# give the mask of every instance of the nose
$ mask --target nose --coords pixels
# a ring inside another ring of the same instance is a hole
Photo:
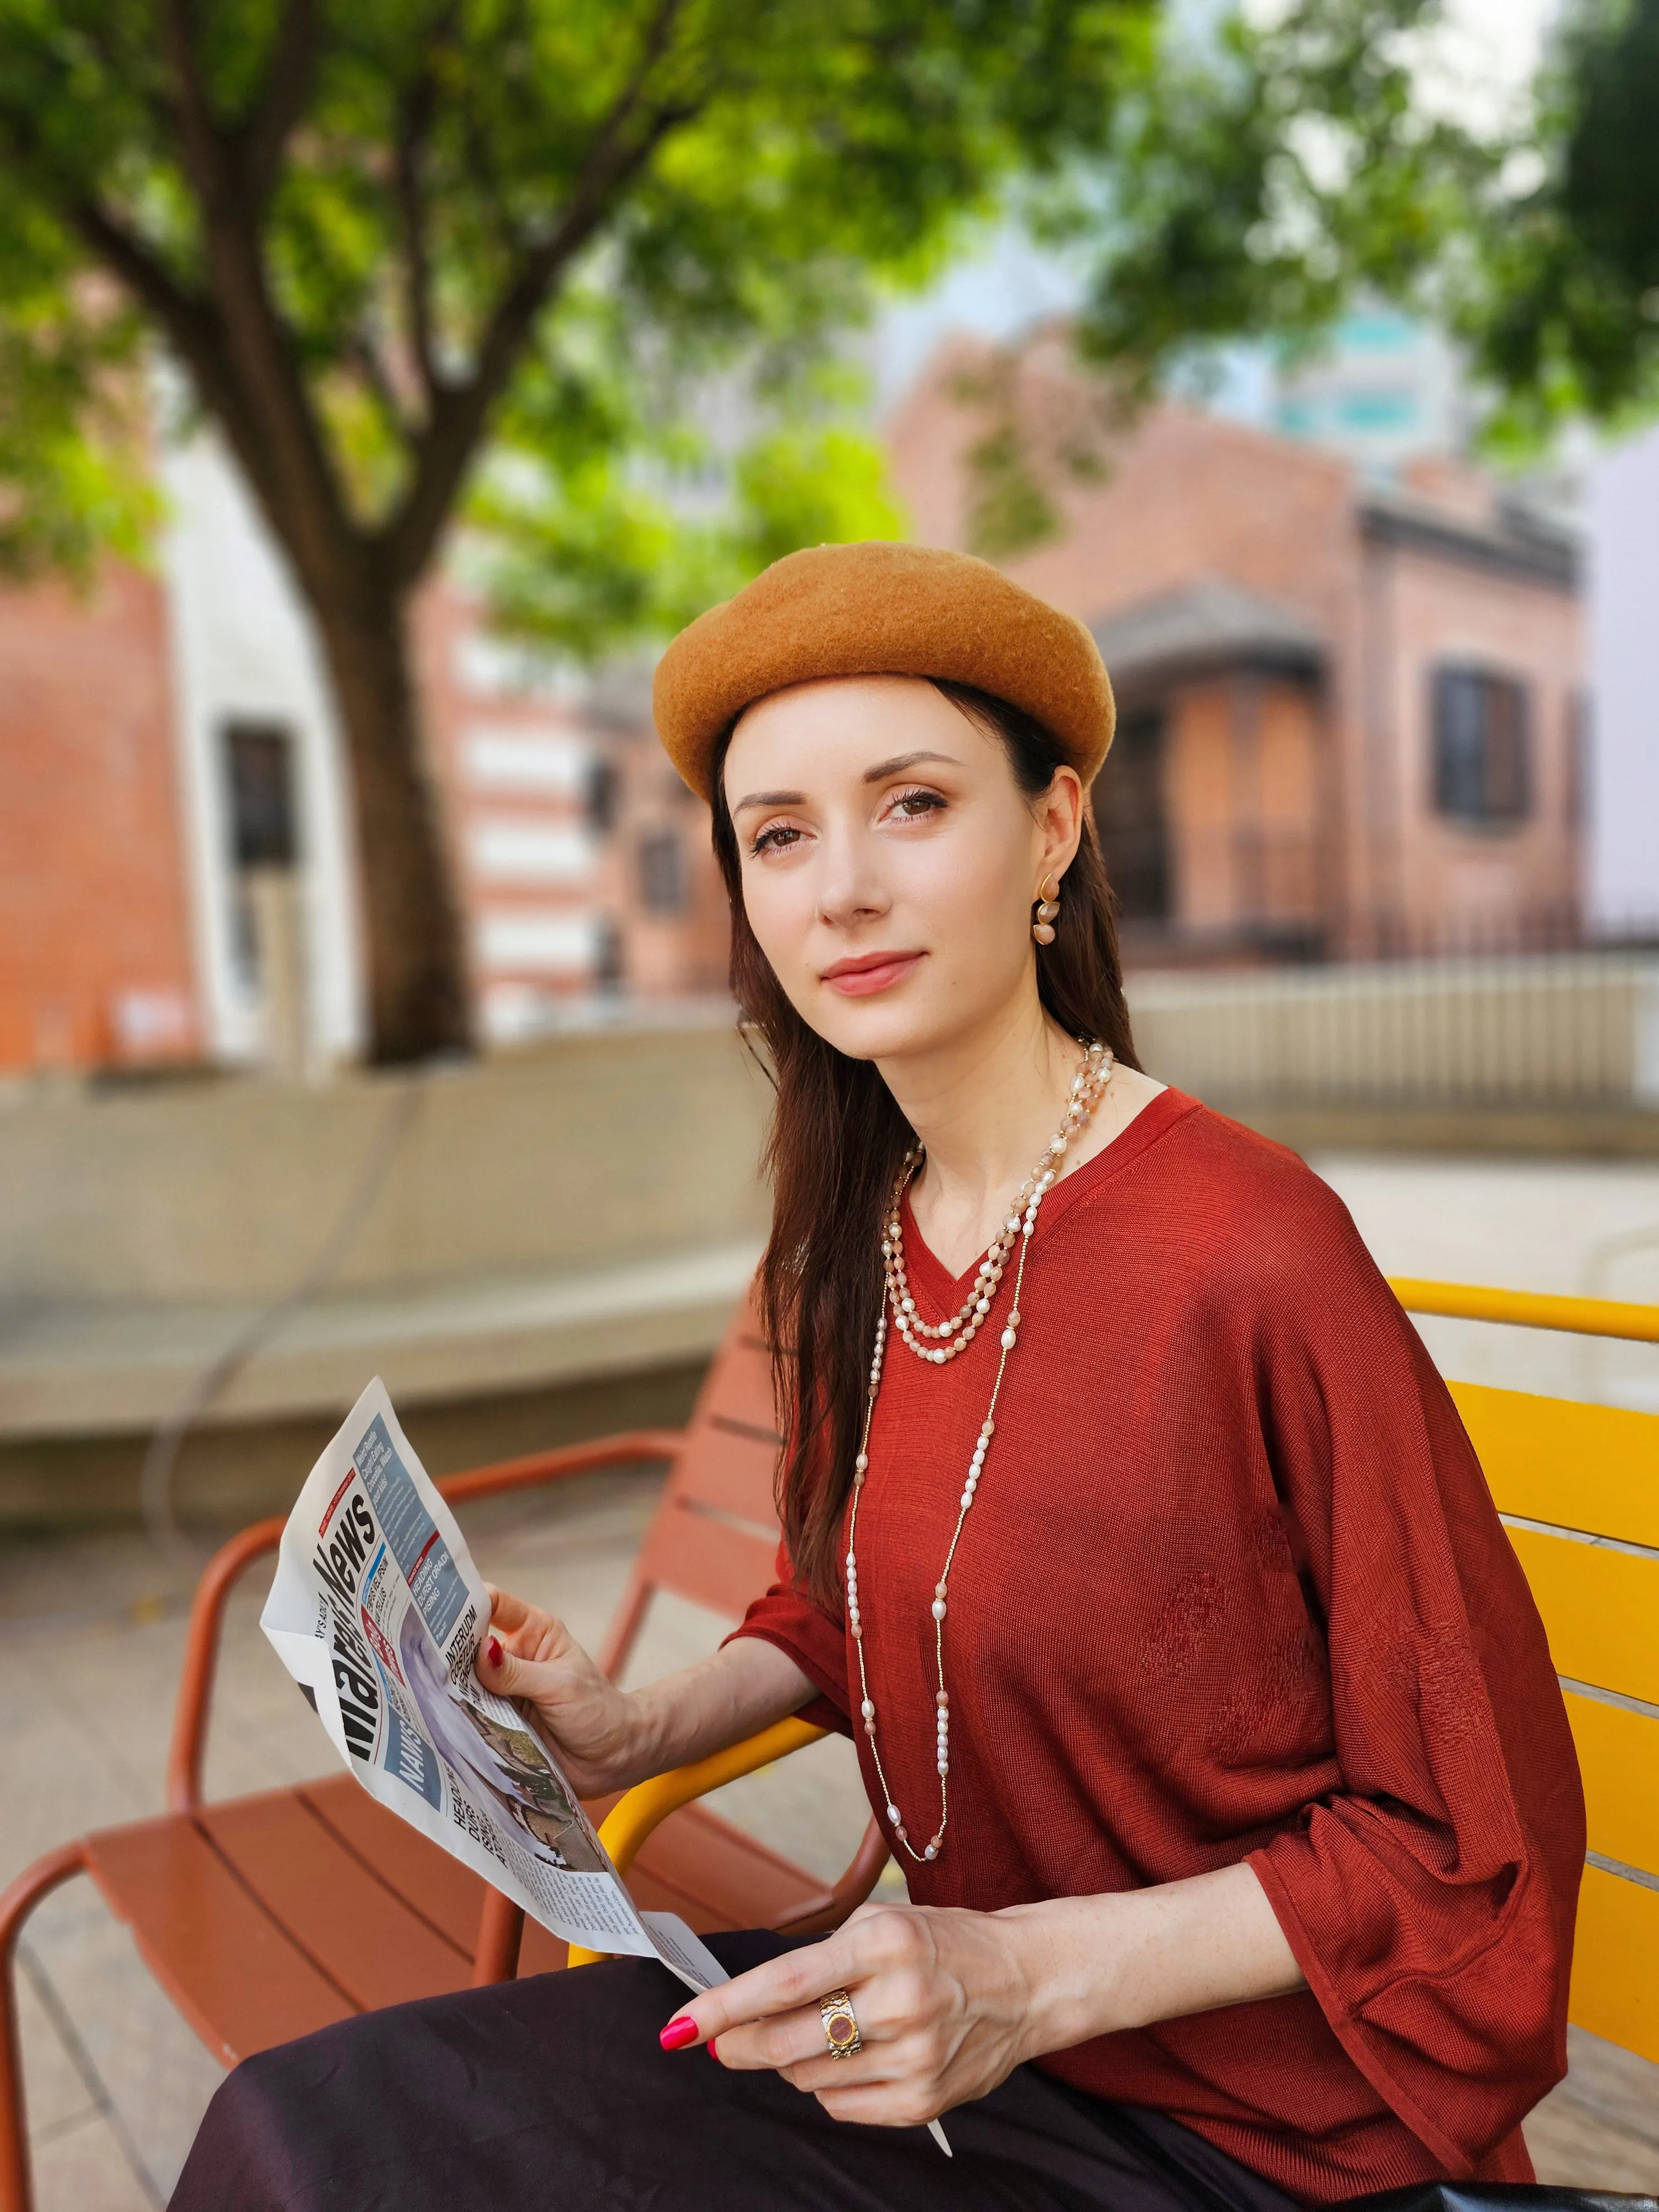
[[[844,930],[879,917],[890,909],[891,899],[874,861],[867,841],[844,829],[827,831],[820,843],[821,878],[817,901],[820,921],[832,929]]]

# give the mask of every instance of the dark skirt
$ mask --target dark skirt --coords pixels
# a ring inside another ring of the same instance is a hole
[[[427,2000],[364,2015],[247,2060],[229,2075],[210,2105],[170,2204],[173,2212],[1296,2212],[1288,2197],[1166,2116],[1095,2100],[1024,2066],[988,2096],[946,2116],[954,2158],[947,2159],[927,2131],[841,2124],[774,2073],[726,2071],[699,2049],[665,2054],[657,2036],[686,1993],[655,1961],[621,1960]],[[714,1936],[710,1948],[737,1973],[789,1947],[775,1936]]]

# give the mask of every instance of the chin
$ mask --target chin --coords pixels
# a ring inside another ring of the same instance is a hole
[[[905,985],[890,993],[865,1001],[844,1001],[823,988],[814,991],[811,1006],[799,1008],[804,1018],[836,1049],[849,1058],[863,1060],[898,1059],[941,1043],[960,1024],[945,1019],[942,1008],[928,1002],[933,994],[907,996]]]

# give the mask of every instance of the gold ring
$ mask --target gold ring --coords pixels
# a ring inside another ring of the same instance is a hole
[[[821,1999],[820,2009],[824,2032],[833,2057],[839,2059],[853,2055],[861,2049],[861,2036],[848,1995],[845,1989],[837,1989]]]

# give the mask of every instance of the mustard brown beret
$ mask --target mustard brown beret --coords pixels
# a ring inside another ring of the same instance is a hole
[[[750,704],[786,687],[814,680],[871,675],[936,678],[962,683],[1008,701],[1045,725],[1086,786],[1105,760],[1115,730],[1115,703],[1107,672],[1089,630],[976,557],[922,545],[875,541],[803,550],[777,561],[732,599],[707,611],[678,635],[661,659],[653,684],[653,713],[661,741],[684,781],[706,799],[712,796],[714,753],[722,732]]]

